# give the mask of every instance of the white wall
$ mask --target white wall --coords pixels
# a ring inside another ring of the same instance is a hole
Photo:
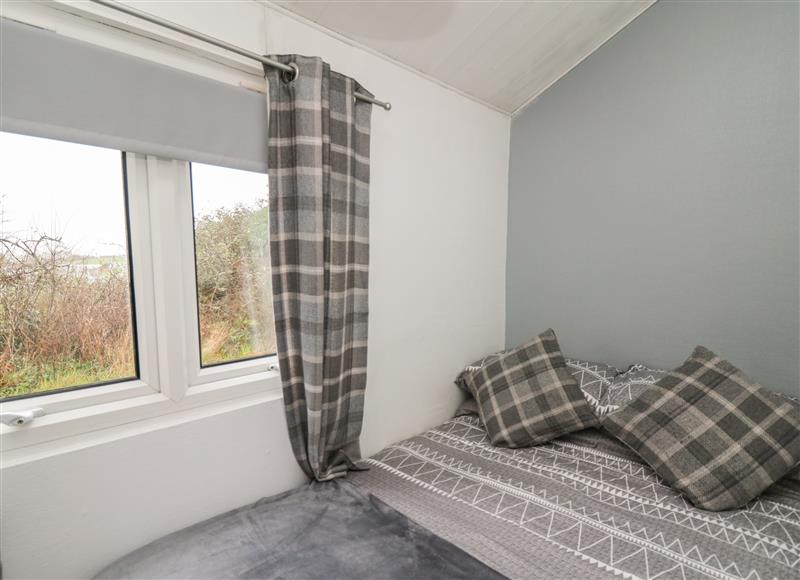
[[[504,344],[504,299],[509,119],[373,54],[328,35],[277,10],[250,3],[183,3],[142,4],[170,18],[253,49],[324,56],[334,68],[357,78],[379,98],[392,101],[393,111],[374,110],[372,138],[370,343],[366,415],[362,441],[365,454],[373,453],[392,441],[411,435],[450,417],[460,398],[451,381],[461,365]],[[288,488],[303,481],[288,444],[281,401],[265,394],[94,433],[45,447],[2,456],[2,544],[0,548],[4,577],[88,577],[117,557],[153,539],[194,522]],[[152,50],[138,38],[137,51]]]
[[[392,102],[392,112],[375,109],[372,116],[371,177],[370,334],[367,401],[363,441],[364,452],[368,455],[395,441],[431,426],[452,415],[460,399],[452,381],[461,366],[504,343],[504,296],[509,118],[463,97],[368,52],[358,49],[272,9],[267,18],[268,53],[321,54],[336,69],[357,79],[378,98]]]

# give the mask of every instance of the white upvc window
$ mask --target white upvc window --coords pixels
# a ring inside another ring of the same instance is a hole
[[[266,175],[231,169],[5,133],[0,133],[4,169],[0,184],[0,294],[0,392],[2,413],[43,409],[44,415],[20,427],[2,426],[2,450],[10,450],[242,396],[279,389],[269,273]],[[41,293],[29,299],[28,312],[12,311],[14,293],[32,287]],[[39,282],[34,268],[46,249],[49,260]],[[44,243],[39,249],[13,246],[19,241]],[[26,276],[24,283],[2,276]]]

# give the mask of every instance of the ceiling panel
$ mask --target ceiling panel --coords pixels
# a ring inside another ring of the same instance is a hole
[[[302,1],[278,0],[277,4],[314,22],[397,60],[504,112],[512,113],[530,101],[585,58],[652,4],[656,0],[581,0],[513,2],[507,1],[404,1]]]

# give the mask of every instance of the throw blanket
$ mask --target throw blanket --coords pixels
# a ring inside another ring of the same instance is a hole
[[[454,578],[495,580],[503,577],[485,565],[344,480],[336,480],[324,483],[315,483],[226,513],[164,537],[122,558],[98,574],[95,578],[189,578],[193,579],[212,578],[351,579],[382,578],[407,579],[414,578],[447,579]]]
[[[599,430],[587,430],[543,445],[522,449],[506,449],[492,446],[479,419],[474,416],[458,417],[421,435],[386,448],[369,460],[370,471],[348,475],[351,480],[440,536],[447,539],[500,572],[512,578],[575,579],[606,577],[680,579],[703,578],[765,580],[769,578],[800,578],[800,482],[789,477],[743,509],[717,513],[696,509],[662,481],[627,448]]]

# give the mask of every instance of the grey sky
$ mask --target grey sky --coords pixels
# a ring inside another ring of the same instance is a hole
[[[119,151],[0,132],[0,233],[24,236],[38,231],[61,237],[77,254],[103,255],[124,253],[126,243],[121,158]],[[193,163],[194,208],[197,215],[203,215],[224,206],[232,206],[238,202],[250,205],[267,194],[267,177],[261,174]]]

